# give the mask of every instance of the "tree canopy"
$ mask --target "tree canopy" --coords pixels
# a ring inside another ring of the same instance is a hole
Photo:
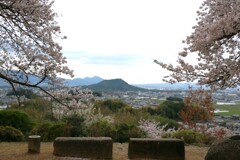
[[[52,9],[53,1],[45,0],[2,0],[0,3],[0,71],[0,77],[8,82],[14,89],[16,85],[20,85],[42,89],[40,85],[43,81],[50,83],[56,82],[57,76],[63,74],[73,76],[72,70],[69,69],[66,65],[67,62],[65,57],[61,54],[61,47],[58,43],[59,40],[65,38],[60,36],[60,28],[55,20],[57,14]],[[37,82],[29,81],[32,76],[38,78]]]
[[[240,0],[205,0],[200,7],[198,13],[197,21],[197,25],[193,27],[194,32],[183,41],[187,47],[182,50],[178,55],[177,65],[175,66],[154,60],[158,64],[163,68],[164,68],[172,72],[170,75],[165,77],[164,80],[170,82],[191,81],[198,80],[198,83],[202,85],[206,84],[212,86],[210,87],[218,89],[220,88],[222,89],[230,87],[235,87],[239,84],[240,80],[240,44],[239,40],[240,36]],[[190,64],[185,58],[191,54],[196,54],[198,62],[197,64]]]
[[[211,91],[208,90],[208,91],[202,89],[198,90],[194,90],[190,89],[188,94],[184,99],[184,106],[182,110],[179,113],[180,118],[182,119],[184,123],[188,125],[188,126],[196,129],[197,125],[195,125],[199,122],[205,122],[213,119],[214,113],[213,100]]]

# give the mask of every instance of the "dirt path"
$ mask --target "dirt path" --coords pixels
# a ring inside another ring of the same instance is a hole
[[[53,155],[53,143],[41,143],[41,153],[39,154],[28,154],[27,151],[28,144],[26,142],[24,143],[0,143],[0,160],[80,160],[80,158],[75,158],[57,157]],[[208,148],[205,147],[187,146],[185,148],[186,159],[184,160],[204,160],[204,158],[207,152]],[[113,160],[127,160],[128,158],[127,154],[128,150],[128,144],[126,143],[120,144],[122,143],[114,143],[113,148]]]

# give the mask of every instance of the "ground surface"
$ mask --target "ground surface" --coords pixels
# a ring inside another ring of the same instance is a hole
[[[40,154],[29,154],[27,153],[28,145],[25,141],[24,143],[0,143],[0,160],[80,160],[80,158],[71,158],[57,157],[53,155],[53,143],[41,143],[41,149]],[[208,149],[207,147],[187,146],[185,147],[186,159],[184,160],[204,160],[204,158],[206,154]],[[128,159],[127,154],[128,148],[128,144],[126,143],[121,144],[119,143],[114,143],[113,148],[113,160],[126,160]]]

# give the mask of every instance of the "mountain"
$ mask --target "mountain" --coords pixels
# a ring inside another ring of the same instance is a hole
[[[68,86],[78,86],[89,85],[98,83],[104,80],[104,79],[101,78],[97,76],[95,76],[93,77],[77,78],[70,80],[72,79],[67,79],[65,80],[65,84]]]
[[[128,91],[148,91],[148,90],[143,88],[132,86],[134,85],[129,85],[128,83],[121,79],[113,79],[109,80],[104,80],[96,84],[89,85],[83,86],[83,88],[87,88],[94,91],[113,91],[111,92],[118,91],[123,91],[121,92]]]
[[[39,82],[40,80],[41,82],[41,79],[35,76],[29,76],[28,79],[29,77],[28,81],[33,84],[35,84]],[[0,79],[0,87],[10,87],[10,84],[5,80],[1,78]],[[48,85],[47,80],[46,80],[42,82],[39,86],[47,86]]]
[[[64,82],[66,86],[79,86],[95,84],[100,82],[104,80],[104,79],[101,78],[97,76],[95,76],[93,77],[78,78],[72,79],[67,79],[63,80],[66,82]],[[29,81],[34,84],[40,81],[40,79],[38,77],[34,76],[29,76]],[[0,87],[9,86],[7,87],[11,86],[4,80],[0,78]],[[48,85],[47,82],[43,82],[39,85],[42,86],[46,86]]]

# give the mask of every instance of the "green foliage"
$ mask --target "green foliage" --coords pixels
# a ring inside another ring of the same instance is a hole
[[[14,110],[1,110],[0,113],[0,125],[3,126],[10,126],[20,130],[21,131],[25,134],[31,130],[34,125],[32,121],[29,116],[25,112]]]
[[[171,101],[175,101],[182,102],[183,100],[183,99],[178,97],[174,97],[170,96],[171,97],[167,97],[166,100]]]
[[[128,106],[127,104],[122,101],[118,99],[108,99],[106,100],[100,100],[96,102],[95,101],[94,107],[99,108],[102,110],[102,109],[107,108],[111,110],[112,112],[116,112],[123,108]]]
[[[23,133],[19,130],[13,127],[7,126],[0,126],[0,142],[3,141],[13,142],[17,141],[21,141],[25,138],[24,137]]]
[[[171,101],[169,100],[165,101],[156,108],[158,114],[159,112],[162,116],[172,119],[179,119],[179,112],[183,109],[184,105],[185,104],[181,101],[173,101]]]
[[[33,119],[36,121],[40,121],[40,122],[47,119],[47,118],[51,118],[49,117],[51,114],[51,102],[49,102],[49,101],[39,97],[36,98],[32,99],[31,99],[27,101],[22,102],[22,106],[20,107],[19,108],[18,104],[13,104],[11,108],[24,111],[25,112]]]
[[[67,124],[68,124],[71,129],[70,136],[74,137],[81,136],[86,136],[87,134],[87,128],[85,124],[84,123],[84,119],[85,121],[84,117],[77,114],[71,114],[63,117],[63,121]]]
[[[110,137],[111,135],[112,130],[113,132],[113,125],[109,123],[106,121],[99,121],[97,122],[96,122],[92,124],[88,127],[88,136],[97,137]]]
[[[172,128],[177,129],[178,128],[178,124],[175,120],[160,116],[154,116],[150,118],[154,119],[157,123],[158,122],[162,125],[163,125],[167,124],[166,129]]]
[[[32,99],[37,97],[37,96],[32,90],[28,89],[18,89],[20,90],[12,91],[8,92],[7,95],[8,96],[14,95],[15,97],[15,95],[20,96],[24,96],[29,99]]]
[[[158,115],[169,118],[170,119],[179,119],[179,112],[183,109],[184,105],[184,104],[181,98],[175,97],[170,97],[165,101],[164,101],[161,103],[155,108],[150,107],[144,108],[143,109],[151,115]]]
[[[102,93],[98,91],[94,91],[93,93],[94,97],[102,97]]]
[[[211,136],[208,134],[206,134],[190,130],[180,130],[178,131],[171,136],[171,137],[181,139],[183,139],[185,143],[189,144],[204,145],[210,146],[216,139],[215,137]]]
[[[201,142],[198,143],[204,144],[208,146],[210,146],[213,142],[217,140],[216,137],[210,136],[212,135],[204,134],[203,134]]]
[[[144,108],[146,107],[140,109],[143,111],[145,111],[151,115],[158,115],[161,113],[155,109],[157,108],[148,107]]]
[[[114,121],[117,123],[121,123],[134,124],[138,124],[138,121],[142,119],[146,119],[148,116],[149,115],[145,112],[137,111],[138,110],[133,110],[133,112],[126,111],[120,112],[115,113],[114,117]]]
[[[120,123],[115,126],[115,128],[112,133],[112,136],[111,136],[114,141],[117,142],[123,143],[129,141],[130,138],[140,138],[145,137],[145,133],[135,125],[128,124],[124,123]]]
[[[183,139],[185,143],[189,144],[193,144],[193,143],[197,144],[198,143],[202,143],[202,141],[204,137],[204,135],[198,132],[197,132],[190,130],[181,130],[173,134],[173,137],[180,139]]]
[[[49,122],[45,122],[37,125],[31,132],[31,134],[33,134],[40,135],[43,142],[44,141],[52,141],[57,137],[66,137],[71,135],[71,127],[70,127],[65,123],[61,122],[53,123]]]

